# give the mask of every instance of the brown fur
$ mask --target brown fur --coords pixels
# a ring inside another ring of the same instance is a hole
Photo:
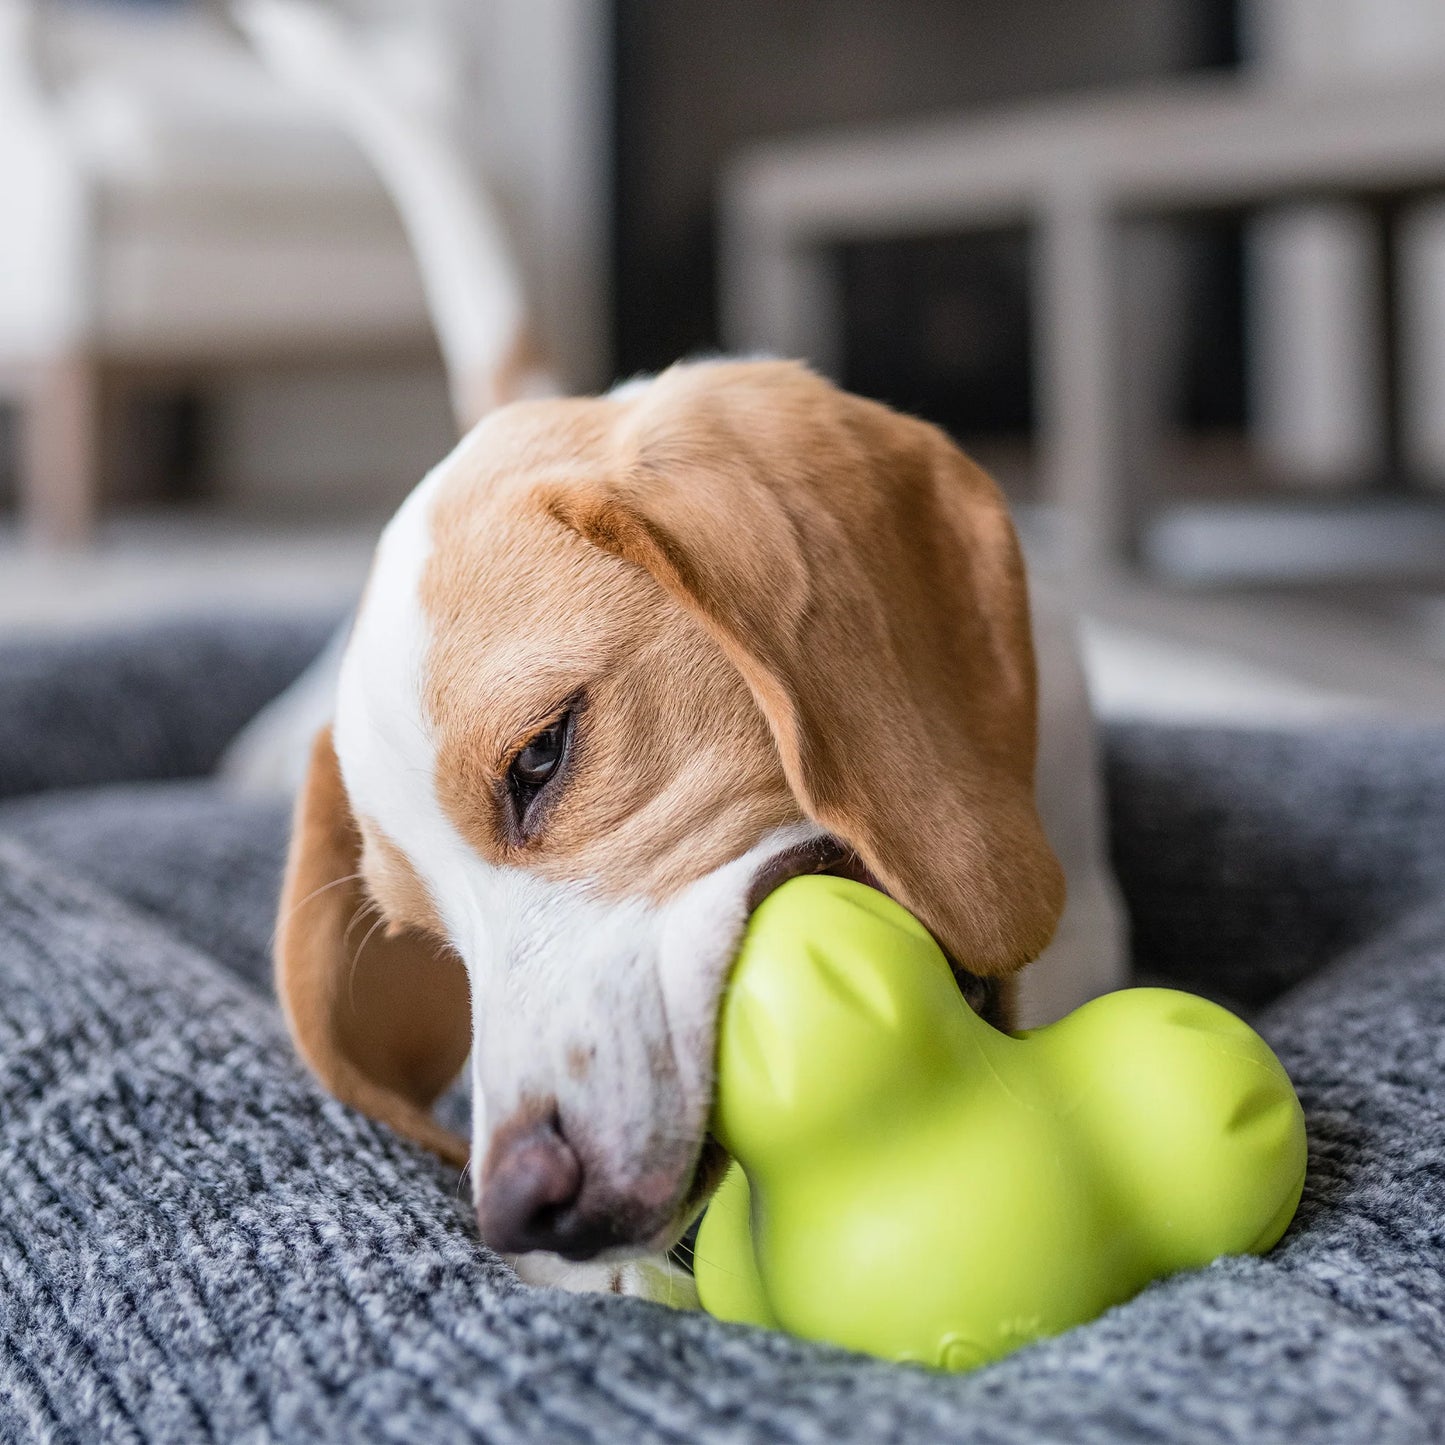
[[[435,940],[414,933],[373,931],[368,895],[357,875],[362,843],[352,821],[328,727],[318,734],[307,779],[297,804],[277,931],[277,987],[291,1032],[304,1059],[336,1096],[460,1166],[468,1160],[468,1144],[435,1122],[428,1110],[461,1069],[470,1046],[471,1026],[467,979],[459,959]]]
[[[479,855],[619,893],[664,898],[738,854],[775,826],[809,816],[842,839],[968,970],[1007,975],[1044,949],[1063,905],[1062,879],[1033,803],[1035,686],[1025,580],[1014,534],[997,488],[936,429],[841,392],[792,363],[741,363],[672,369],[633,398],[519,403],[495,415],[457,459],[431,514],[434,549],[422,580],[422,602],[434,629],[424,707],[438,739],[437,790],[443,808]],[[278,984],[302,1053],[337,1095],[454,1159],[461,1147],[424,1112],[466,1055],[465,981],[454,958],[435,942],[436,920],[413,869],[368,822],[352,825],[328,737],[322,735],[297,818],[278,945]],[[502,780],[513,752],[579,694],[584,695],[566,780],[537,837],[520,841],[501,817]],[[359,869],[398,933],[369,941],[350,987],[344,927],[365,897],[356,883],[306,895]]]
[[[743,681],[699,624],[649,576],[588,544],[538,506],[534,483],[608,449],[615,404],[607,402],[528,403],[498,414],[484,454],[440,496],[431,519],[436,546],[423,578],[423,603],[434,629],[426,707],[439,739],[438,792],[444,810],[480,855],[494,863],[519,863],[553,878],[588,879],[601,893],[664,897],[749,847],[762,832],[800,817],[763,721]],[[575,765],[539,839],[520,846],[510,842],[500,816],[500,783],[512,754],[581,688],[587,693],[575,740]]]
[[[615,423],[614,465],[539,484],[543,506],[595,545],[642,568],[699,621],[748,685],[771,733],[792,791],[806,813],[853,847],[892,894],[919,916],[964,967],[981,974],[1009,973],[1038,955],[1051,937],[1063,904],[1063,874],[1047,842],[1034,804],[1035,678],[1024,571],[1006,506],[993,483],[936,428],[842,392],[789,362],[672,369],[643,392]]]
[[[427,888],[406,856],[372,820],[362,817],[355,819],[362,843],[358,868],[376,912],[383,921],[383,928],[390,938],[407,931],[435,939],[444,938],[445,930]]]

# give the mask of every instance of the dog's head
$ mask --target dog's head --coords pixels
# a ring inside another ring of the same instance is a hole
[[[384,533],[344,660],[334,730],[320,736],[298,810],[278,937],[279,990],[301,1052],[335,1094],[459,1162],[467,1151],[428,1111],[472,1053],[476,1200],[485,1237],[499,1248],[587,1257],[670,1245],[716,1178],[718,1160],[706,1141],[718,1001],[751,906],[786,876],[833,867],[863,875],[911,909],[965,968],[1004,977],[1045,947],[1062,906],[1062,880],[1033,805],[1035,687],[1025,586],[1014,534],[995,486],[936,429],[841,392],[792,363],[685,365],[607,399],[518,403],[490,416],[416,489]]]

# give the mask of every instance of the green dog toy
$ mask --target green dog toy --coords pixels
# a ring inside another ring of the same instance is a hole
[[[879,892],[840,878],[796,878],[774,892],[753,916],[722,1010],[714,1133],[735,1161],[700,1229],[695,1274],[703,1306],[719,1318],[770,1326],[889,1358],[965,1370],[1093,1318],[1157,1278],[1233,1253],[1266,1251],[1280,1238],[1298,1206],[1307,1146],[1301,1107],[1283,1067],[1258,1035],[1226,1010],[1194,996],[1164,989],[1134,988],[1096,999],[1048,1027],[1012,1038],[983,1023],[964,1003],[940,948],[912,916]]]

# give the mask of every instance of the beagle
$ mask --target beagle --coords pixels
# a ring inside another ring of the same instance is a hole
[[[1015,973],[1048,946],[1064,904],[1064,876],[1035,806],[1036,678],[1025,575],[1009,514],[995,485],[936,428],[843,392],[793,362],[688,363],[602,398],[518,402],[489,414],[413,492],[385,530],[341,661],[333,724],[318,734],[298,802],[278,925],[277,986],[299,1053],[333,1094],[460,1166],[469,1160],[481,1236],[538,1281],[666,1296],[684,1287],[663,1262],[718,1180],[725,1161],[707,1134],[717,1007],[749,910],[783,880],[802,872],[843,871],[893,895],[930,927],[979,1008],[1007,1015]],[[469,1061],[473,1116],[470,1147],[430,1112]]]

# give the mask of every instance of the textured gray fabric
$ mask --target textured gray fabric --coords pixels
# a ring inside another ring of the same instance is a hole
[[[174,783],[117,784],[97,789],[68,789],[0,801],[0,835],[15,838],[72,874],[96,883],[258,991],[272,994],[272,943],[291,810],[288,802],[237,797],[209,779]],[[438,1115],[455,1133],[470,1134],[469,1078],[465,1075],[437,1106]]]
[[[1445,1213],[1445,905],[1425,911],[1278,1007],[1267,1026],[1300,1087],[1311,1123],[1313,1165],[1301,1222],[1269,1260],[1232,1261],[1157,1286],[1094,1324],[966,1377],[932,1377],[624,1300],[525,1290],[476,1243],[452,1176],[316,1091],[292,1059],[272,1007],[157,926],[9,842],[0,844],[0,1438],[536,1440],[1433,1441],[1445,1416],[1445,1293],[1439,1264]]]
[[[1135,966],[1143,972],[1251,1006],[1264,1003],[1419,903],[1445,892],[1445,732],[1438,726],[1377,723],[1282,731],[1135,725],[1108,728],[1106,748],[1111,837],[1116,872],[1130,912]]]
[[[51,788],[125,780],[177,778],[209,772],[234,734],[268,701],[288,685],[325,644],[338,619],[330,616],[295,620],[237,617],[167,623],[58,638],[8,639],[0,644],[0,798]]]
[[[102,788],[64,790],[0,802],[0,835],[12,835],[68,870],[102,886],[249,983],[270,991],[271,944],[289,821],[289,806],[282,802],[232,797],[209,780],[174,783],[120,784]]]
[[[1418,1442],[1439,1440],[1445,1405],[1445,802],[1440,730],[1353,729],[1278,735],[1135,727],[1110,733],[1110,780],[1120,874],[1147,966],[1199,987],[1261,1001],[1300,978],[1258,1018],[1297,1081],[1310,1123],[1312,1165],[1299,1221],[1268,1260],[1234,1260],[1160,1284],[1093,1324],[966,1377],[929,1376],[631,1301],[527,1290],[479,1244],[456,1176],[321,1094],[294,1059],[263,983],[284,829],[282,809],[234,802],[206,782],[77,790],[0,804],[0,1440],[982,1441]],[[23,776],[79,782],[138,764],[150,776],[200,766],[164,725],[137,729],[120,749],[100,734],[97,692],[67,737],[65,712],[48,713],[58,752],[32,746]],[[146,706],[201,711],[175,635],[175,669]],[[18,714],[0,697],[0,778],[11,778],[2,740]],[[266,690],[284,685],[286,668],[268,667]],[[233,719],[206,724],[217,747]]]

